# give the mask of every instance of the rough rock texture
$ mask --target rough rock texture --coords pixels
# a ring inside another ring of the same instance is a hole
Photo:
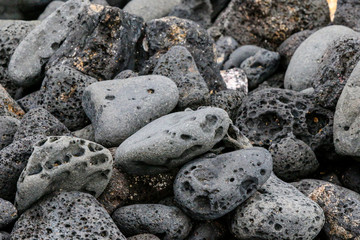
[[[117,150],[115,159],[117,166],[129,173],[134,174],[151,174],[165,172],[182,165],[189,161],[193,158],[208,151],[218,142],[223,139],[228,129],[230,122],[228,115],[223,109],[209,107],[195,111],[176,112],[162,117],[150,123],[141,129],[122,143]]]
[[[248,199],[245,203],[238,207],[232,219],[231,228],[232,233],[239,239],[297,239],[312,240],[320,233],[325,221],[324,213],[320,207],[314,202],[309,199],[305,196],[293,186],[282,181],[272,174],[268,181],[256,192],[254,196]]]
[[[11,237],[9,233],[1,231],[0,232],[0,240],[10,240]]]
[[[278,143],[281,139],[286,137],[292,133],[298,139],[302,140],[314,150],[320,147],[331,146],[332,142],[333,113],[314,104],[312,99],[306,95],[294,91],[282,89],[268,88],[260,91],[253,92],[243,99],[236,122],[236,125],[242,132],[246,136],[252,141],[254,145],[267,147],[274,143]]]
[[[292,34],[301,30],[314,28],[327,25],[330,21],[330,15],[328,6],[326,0],[309,0],[305,1],[293,0],[288,1],[280,0],[252,1],[254,0],[232,0],[228,6],[219,16],[216,21],[215,25],[219,27],[225,35],[233,36],[238,41],[240,45],[252,44],[271,49],[275,49],[286,39]]]
[[[173,46],[178,45],[186,47],[193,57],[198,68],[202,76],[206,82],[210,90],[218,90],[225,89],[225,84],[221,78],[217,64],[214,51],[215,45],[213,39],[208,35],[207,31],[192,21],[173,17],[166,17],[164,18],[158,19],[147,22],[147,26],[145,29],[145,38],[143,42],[143,50],[150,56],[152,56],[167,52]]]
[[[32,108],[36,108],[37,106],[37,98],[38,98],[40,94],[40,90],[38,90],[33,92],[29,94],[28,94],[17,101],[18,105],[26,112],[27,112]]]
[[[334,19],[334,24],[343,25],[351,28],[355,30],[355,31],[359,31],[360,29],[360,25],[358,21],[357,20],[359,17],[360,3],[356,0],[337,0],[337,6]]]
[[[231,53],[237,49],[239,45],[237,41],[233,38],[229,36],[225,36],[220,38],[216,41],[216,54],[217,58],[216,61],[219,67],[221,68],[225,61],[226,62],[227,61]]]
[[[326,221],[323,230],[329,239],[359,239],[360,233],[360,195],[348,189],[335,185],[331,183],[319,180],[306,179],[292,184],[299,189],[303,193],[320,205],[324,212]]]
[[[258,51],[265,50],[265,49],[259,47],[254,45],[245,45],[238,47],[236,50],[231,53],[227,61],[225,62],[223,67],[224,69],[239,68],[242,62],[246,60],[248,58],[255,55]]]
[[[74,132],[71,133],[76,137],[91,141],[95,142],[95,136],[94,129],[92,124],[89,125],[81,129]]]
[[[92,195],[86,193],[76,192],[61,192],[43,200],[23,214],[16,223],[11,234],[12,239],[26,240],[35,239],[53,240],[72,239],[96,239],[103,240],[107,239],[116,240],[127,240],[118,229],[109,215]]]
[[[269,151],[271,152],[273,160],[273,170],[276,175],[283,180],[288,181],[293,181],[307,176],[310,174],[315,172],[319,166],[319,163],[316,158],[315,154],[309,146],[304,142],[293,137],[286,137],[281,140],[277,143],[273,144],[269,147]]]
[[[255,193],[256,189],[266,182],[272,171],[272,163],[271,154],[266,150],[262,148],[250,148],[244,150],[236,151],[216,156],[200,158],[186,164],[179,172],[175,180],[174,189],[175,200],[188,215],[195,219],[202,220],[208,220],[220,218],[234,209]]]
[[[122,207],[118,209],[113,213],[112,217],[122,233],[126,236],[132,236],[136,234],[146,233],[150,233],[161,236],[165,240],[170,240],[175,239],[182,240],[188,235],[192,226],[191,221],[179,208],[156,204],[139,204]]]
[[[192,56],[188,50],[184,47],[180,46],[173,46],[167,53],[160,57],[154,70],[153,74],[161,75],[169,78],[175,82],[179,90],[179,99],[178,106],[182,111],[188,107],[195,109],[201,106],[206,106],[208,101],[209,95],[209,90],[203,78],[200,73]]]
[[[313,81],[314,95],[317,103],[326,108],[334,110],[343,89],[351,73],[360,59],[360,53],[359,49],[360,43],[360,35],[357,37],[347,37],[343,39],[339,39],[335,42],[329,45],[321,58],[318,71]]]
[[[20,124],[20,121],[17,119],[12,117],[6,116],[0,116],[0,150],[7,146],[13,142],[14,136]]]
[[[133,71],[128,69],[128,70],[121,71],[121,72],[114,77],[114,79],[125,79],[133,77],[138,77],[138,73],[134,72]]]
[[[19,211],[25,210],[42,197],[59,190],[64,191],[81,191],[89,193],[97,197],[102,193],[109,182],[111,177],[113,160],[110,151],[95,143],[81,139],[72,137],[55,137],[53,136],[39,142],[34,146],[34,150],[28,161],[26,166],[18,180],[15,204]]]
[[[46,7],[42,14],[38,17],[38,20],[42,21],[43,20],[52,14],[57,8],[61,7],[64,3],[64,1],[51,1]]]
[[[42,108],[34,108],[25,114],[21,121],[19,128],[18,128],[14,137],[14,140],[19,140],[26,137],[36,135],[53,136],[70,135],[71,133],[62,123],[53,116],[46,110]]]
[[[16,185],[19,177],[22,171],[26,166],[28,159],[33,151],[33,145],[46,137],[38,135],[25,138],[14,142],[0,151],[0,198],[2,198],[13,202],[15,197],[16,189]]]
[[[1,198],[0,199],[0,229],[2,229],[14,221],[18,217],[16,208],[15,207],[12,203]]]
[[[343,185],[345,187],[358,193],[360,193],[360,164],[358,163],[353,163],[345,169],[341,176],[341,182]]]
[[[248,93],[248,81],[247,77],[245,73],[242,69],[236,68],[231,68],[233,69],[223,70],[220,72],[223,79],[226,84],[227,89],[237,90],[244,93],[246,96]]]
[[[21,119],[22,117],[25,113],[23,110],[17,103],[9,94],[3,87],[0,83],[0,116],[6,116],[15,117],[13,118]]]
[[[309,37],[298,47],[293,56],[291,60],[287,69],[284,81],[285,88],[300,91],[305,89],[311,87],[320,67],[321,59],[324,54],[329,46],[330,45],[339,40],[342,39],[354,37],[359,37],[360,34],[344,26],[335,25],[322,28],[314,33]]]
[[[204,222],[200,223],[195,227],[194,227],[192,231],[188,237],[187,240],[204,240],[202,239],[209,240],[218,240],[227,239],[225,235],[226,230],[225,230],[224,226],[217,222],[213,221],[209,222]]]
[[[95,131],[95,141],[109,147],[113,147],[118,146],[126,139],[150,122],[170,112],[174,109],[178,102],[179,96],[179,92],[174,82],[170,79],[166,77],[153,75],[132,78],[99,82],[92,84],[85,89],[82,102],[85,111],[87,115],[91,120]]]
[[[152,234],[140,234],[138,235],[137,235],[127,238],[127,240],[159,240],[161,239],[156,236]]]
[[[228,89],[227,90],[223,90],[212,94],[210,96],[210,101],[209,105],[213,107],[221,108],[227,112],[229,116],[232,121],[235,121],[237,116],[238,110],[241,105],[242,101],[246,94],[240,90],[236,90]]]

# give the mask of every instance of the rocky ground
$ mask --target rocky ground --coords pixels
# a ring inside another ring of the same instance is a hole
[[[360,5],[359,1],[293,0],[92,0],[53,1],[49,0],[0,0],[0,60],[0,240],[17,239],[39,239],[224,240],[312,240],[360,239]]]

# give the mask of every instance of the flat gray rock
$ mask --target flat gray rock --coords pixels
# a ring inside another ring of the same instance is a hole
[[[179,93],[176,84],[168,78],[162,76],[151,75],[132,78],[99,82],[92,84],[85,89],[82,103],[87,116],[91,119],[95,132],[95,141],[109,147],[119,146],[123,141],[150,122],[168,113],[173,110],[177,103],[179,98]]]
[[[0,229],[2,229],[4,228],[11,223],[18,217],[17,213],[17,209],[15,207],[12,203],[1,198],[0,199]]]
[[[237,208],[231,222],[231,232],[239,239],[295,239],[312,240],[319,234],[325,222],[324,213],[320,206],[305,196],[293,186],[282,181],[272,174],[266,183],[250,198],[243,204]]]
[[[208,151],[218,142],[222,140],[228,129],[230,122],[228,114],[223,109],[211,108],[205,108],[195,111],[176,112],[162,117],[152,122],[141,129],[122,143],[116,151],[115,159],[117,167],[120,167],[127,172],[133,174],[154,174],[168,171],[171,169],[181,166],[195,157]]]
[[[219,218],[230,212],[255,193],[258,188],[269,178],[272,171],[272,161],[271,154],[263,148],[248,148],[250,149],[241,150],[223,154],[217,156],[200,158],[190,162],[180,169],[174,183],[174,190],[175,200],[188,215],[195,219],[202,220],[210,220]]]
[[[14,136],[20,124],[20,121],[17,119],[12,117],[6,116],[1,116],[0,119],[0,150],[7,146],[13,142]]]
[[[110,151],[95,143],[81,139],[72,137],[55,137],[53,136],[39,142],[34,146],[34,150],[28,161],[26,167],[21,174],[18,181],[15,203],[17,209],[21,212],[25,210],[42,197],[56,191],[71,191],[75,190],[89,193],[97,197],[101,194],[109,182],[112,174],[112,170],[113,160]]]

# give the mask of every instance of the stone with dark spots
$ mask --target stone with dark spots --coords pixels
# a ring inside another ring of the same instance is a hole
[[[254,45],[245,45],[238,47],[236,50],[231,53],[228,59],[224,64],[223,68],[225,69],[238,68],[241,66],[242,62],[246,60],[248,58],[255,55],[258,51],[265,50],[265,49],[259,47]]]
[[[174,182],[174,195],[175,200],[188,215],[197,220],[210,220],[219,218],[230,212],[255,193],[258,188],[269,178],[272,171],[272,161],[271,154],[266,150],[262,148],[251,148],[227,153],[216,156],[199,158],[190,162],[181,168]]]
[[[341,181],[343,184],[343,186],[360,194],[360,163],[352,163],[351,165],[346,167],[344,171],[342,172],[341,177]]]
[[[19,219],[16,223],[11,233],[12,239],[21,240],[39,239],[50,240],[77,239],[117,240],[127,240],[119,230],[107,212],[92,195],[80,192],[59,192],[44,199],[21,215]]]
[[[18,217],[17,210],[13,204],[12,203],[1,198],[0,199],[0,229],[3,229],[11,223],[14,222],[17,217]]]
[[[202,222],[196,225],[191,232],[188,237],[187,240],[204,240],[202,239],[209,240],[218,240],[227,239],[226,236],[226,230],[225,226],[215,221],[209,221],[207,222]]]
[[[127,238],[127,240],[159,240],[161,239],[156,236],[157,235],[149,234],[140,234],[138,235],[137,235]]]
[[[0,150],[12,143],[14,139],[14,136],[20,125],[20,121],[17,119],[12,117],[6,116],[0,116]]]
[[[223,66],[224,62],[226,62],[228,59],[231,53],[237,49],[239,44],[238,43],[235,39],[229,36],[225,36],[220,38],[216,41],[216,47],[217,63],[220,68]]]
[[[0,116],[8,116],[13,117],[19,119],[21,119],[25,113],[24,111],[17,103],[9,94],[1,84],[0,85]]]
[[[278,0],[255,1],[251,0],[232,0],[226,9],[220,14],[215,23],[222,31],[226,35],[232,36],[238,41],[240,45],[252,44],[272,50],[276,49],[282,42],[294,33],[306,29],[312,29],[317,27],[326,26],[330,21],[330,17],[329,8],[326,0],[309,0],[305,1],[293,0],[288,1]]]
[[[325,181],[309,179],[305,179],[298,182],[291,183],[304,194],[314,201],[323,209],[325,216],[325,224],[323,230],[327,236],[328,239],[357,239],[360,235],[360,195],[357,193],[343,187],[341,187]]]
[[[359,13],[360,7],[360,2],[356,0],[337,0],[336,3],[337,3],[336,10],[334,17],[334,24],[343,25],[351,28],[355,30],[355,31],[359,31],[360,29],[360,23],[356,20],[360,17]]]
[[[18,100],[17,101],[18,105],[26,112],[33,108],[36,108],[37,106],[38,97],[40,96],[40,90],[37,90],[37,91],[30,93]]]
[[[213,107],[221,108],[227,112],[229,116],[232,121],[235,121],[237,116],[238,110],[241,105],[242,101],[246,95],[243,91],[239,90],[227,89],[228,90],[224,90],[217,92],[216,92],[210,95],[210,101],[209,105]]]

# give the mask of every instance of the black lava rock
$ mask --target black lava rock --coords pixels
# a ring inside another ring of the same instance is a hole
[[[355,31],[359,31],[360,29],[360,23],[356,20],[360,17],[359,13],[360,7],[360,2],[356,0],[338,0],[337,3],[336,10],[334,18],[334,24],[347,26],[355,30]]]
[[[12,117],[6,116],[0,116],[0,150],[7,146],[13,142],[14,136],[20,124],[20,121],[17,119]]]

